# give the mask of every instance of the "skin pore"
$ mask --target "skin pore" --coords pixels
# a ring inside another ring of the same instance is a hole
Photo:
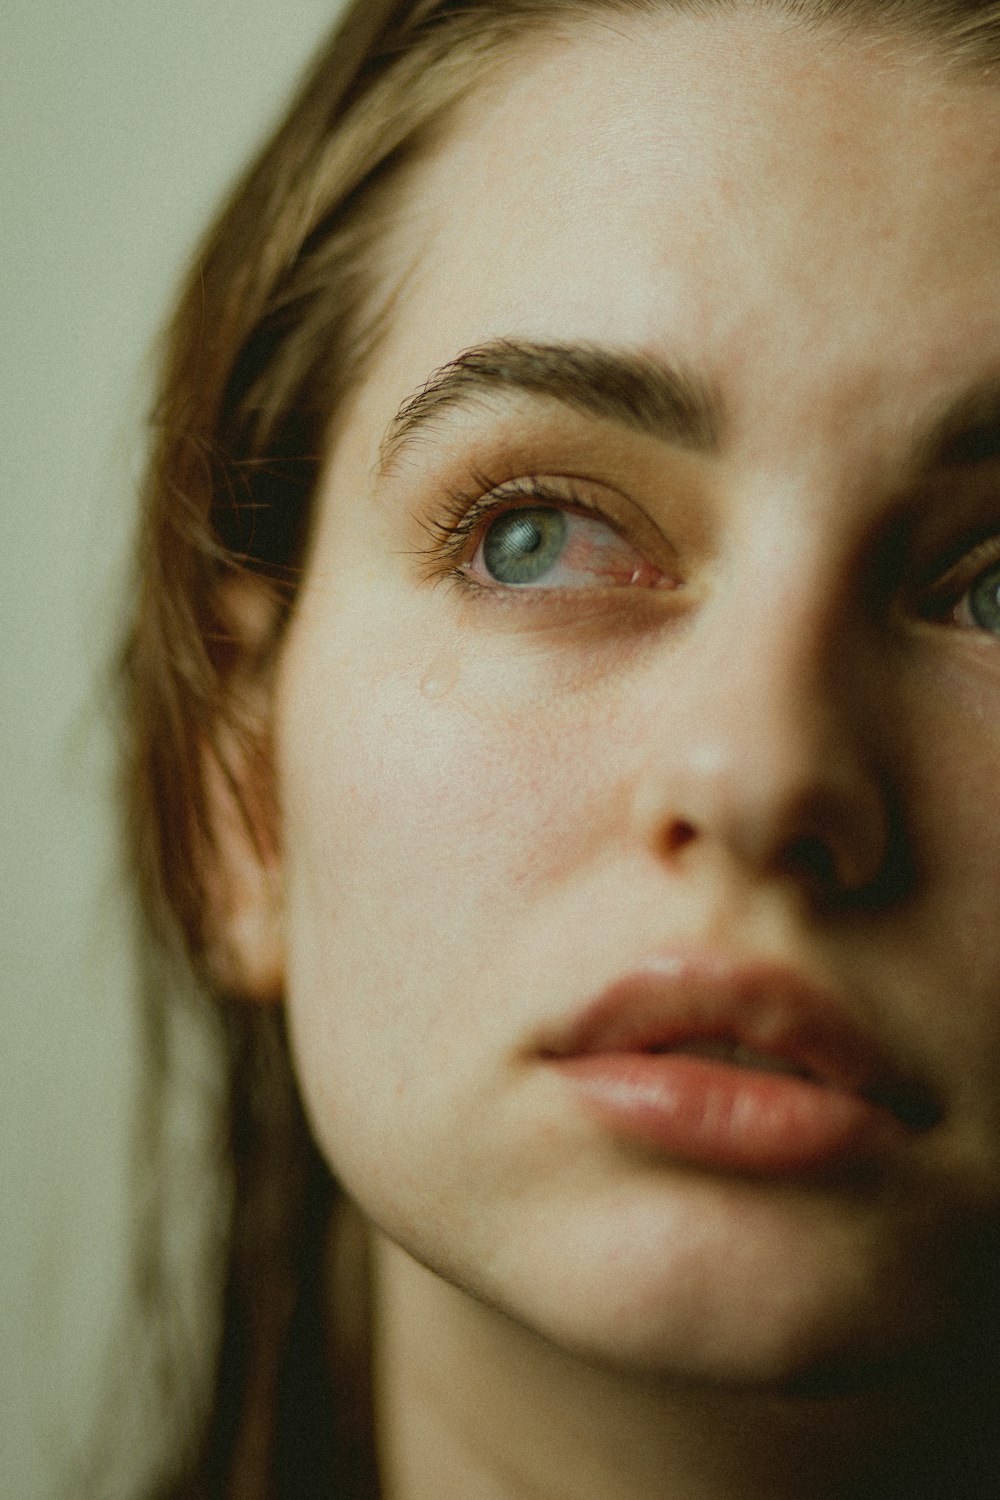
[[[1000,445],[997,441],[1000,104],[993,86],[947,79],[897,44],[819,32],[749,9],[727,14],[575,26],[465,105],[414,183],[401,254],[412,266],[370,373],[337,424],[306,579],[280,662],[275,712],[283,900],[261,880],[259,924],[276,949],[238,934],[249,990],[270,991],[279,956],[302,1091],[321,1147],[373,1228],[379,1430],[388,1500],[620,1500],[987,1494],[995,1390],[979,1354],[995,1342],[1000,1202],[1000,825],[989,796],[1000,768],[1000,618],[989,576],[1000,557]],[[607,988],[641,967],[709,959],[792,971],[935,1103],[919,1127],[896,1130],[871,1160],[836,1173],[719,1170],[641,1146],[594,1115],[551,1063],[549,1045]],[[568,386],[613,361],[658,383],[660,404],[623,396],[619,411]],[[498,574],[519,538],[503,516],[533,510],[553,548],[552,571]],[[452,363],[477,348],[478,379]],[[435,378],[442,399],[411,402]]]

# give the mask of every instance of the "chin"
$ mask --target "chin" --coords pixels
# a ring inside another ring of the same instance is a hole
[[[561,1234],[551,1221],[545,1243],[511,1241],[491,1258],[489,1275],[462,1276],[460,1267],[425,1259],[430,1268],[545,1343],[591,1366],[640,1379],[817,1398],[848,1395],[897,1385],[939,1360],[945,1339],[954,1340],[961,1312],[941,1287],[948,1278],[940,1258],[904,1235],[885,1233],[887,1226],[826,1202],[819,1206],[751,1189],[704,1203],[664,1215],[641,1203],[563,1225]]]
[[[816,1308],[804,1307],[799,1314],[788,1308],[783,1320],[764,1327],[754,1309],[722,1322],[718,1312],[708,1314],[700,1327],[678,1326],[676,1318],[596,1322],[592,1316],[545,1316],[512,1303],[494,1302],[494,1308],[555,1349],[596,1370],[645,1385],[819,1400],[841,1398],[900,1388],[920,1378],[921,1370],[941,1370],[941,1351],[936,1338],[923,1326],[888,1325],[877,1309],[859,1307],[838,1317],[818,1315]]]

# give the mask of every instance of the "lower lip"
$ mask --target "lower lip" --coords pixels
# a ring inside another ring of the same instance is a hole
[[[584,1103],[612,1132],[673,1158],[704,1167],[771,1176],[793,1176],[876,1155],[899,1128],[893,1115],[855,1094],[783,1074],[756,1071],[686,1054],[609,1053],[577,1054],[553,1062]]]

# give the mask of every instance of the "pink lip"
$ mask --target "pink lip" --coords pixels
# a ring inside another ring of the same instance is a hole
[[[938,1117],[926,1091],[902,1076],[872,1040],[851,1023],[833,999],[778,963],[741,963],[718,955],[679,953],[660,956],[610,986],[561,1031],[542,1041],[541,1056],[565,1079],[591,1114],[616,1134],[695,1165],[766,1175],[793,1175],[882,1154],[908,1132],[928,1128]]]

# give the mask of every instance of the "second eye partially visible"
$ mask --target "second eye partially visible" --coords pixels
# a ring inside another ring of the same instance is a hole
[[[953,563],[933,586],[921,612],[926,619],[995,637],[1000,634],[1000,537],[994,532],[968,549],[957,563]]]

